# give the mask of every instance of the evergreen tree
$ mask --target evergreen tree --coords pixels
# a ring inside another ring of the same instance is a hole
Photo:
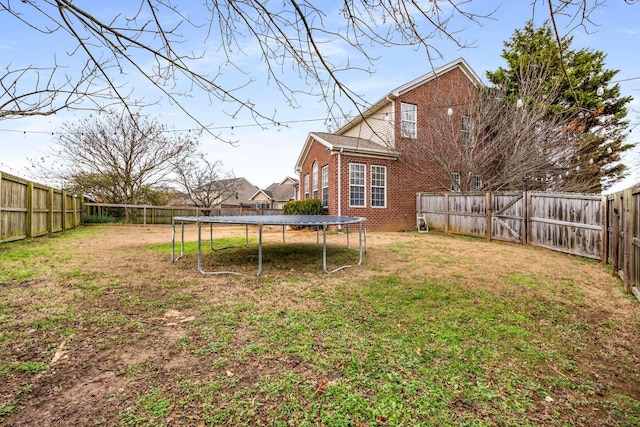
[[[574,145],[572,158],[566,159],[568,172],[562,179],[572,188],[580,188],[586,192],[599,193],[624,177],[626,167],[621,161],[621,153],[632,148],[634,144],[625,143],[625,131],[628,125],[626,106],[633,98],[621,96],[619,84],[612,84],[612,79],[619,71],[605,68],[606,55],[602,52],[585,49],[571,50],[572,37],[563,38],[558,45],[548,24],[537,29],[530,20],[522,30],[516,30],[510,40],[505,42],[501,57],[508,63],[506,68],[501,67],[493,72],[486,72],[490,82],[500,87],[513,98],[517,99],[520,92],[522,69],[545,68],[550,77],[541,88],[550,92],[549,112],[559,113],[570,119],[571,125],[562,130],[572,136],[566,140]]]

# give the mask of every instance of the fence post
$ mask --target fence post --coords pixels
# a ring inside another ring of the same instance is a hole
[[[487,192],[486,195],[486,232],[486,236],[487,240],[492,241],[492,214],[493,216],[492,209],[493,205],[492,204],[492,200],[493,200],[491,192]]]
[[[66,233],[67,227],[67,222],[68,222],[66,217],[67,215],[67,193],[66,191],[62,191],[61,200],[62,204],[61,208],[62,210],[62,231]]]
[[[601,264],[606,265],[607,263],[609,242],[608,241],[609,236],[608,233],[608,198],[605,194],[601,197],[600,216],[601,224],[602,228],[601,235]]]
[[[2,193],[3,181],[2,171],[0,171],[0,243],[4,238],[4,237],[2,233],[3,227],[2,225],[3,221],[2,209],[3,205]]]
[[[445,192],[444,197],[444,203],[445,229],[445,233],[449,233],[449,222],[450,218],[449,211],[449,194]]]
[[[620,250],[620,218],[622,210],[622,192],[615,192],[612,204],[612,210],[611,214],[612,218],[611,231],[611,252],[610,256],[611,258],[610,262],[613,268],[613,274],[618,276],[621,269],[620,258],[619,260]]]
[[[529,191],[525,190],[522,197],[523,201],[522,216],[522,242],[525,246],[529,244],[529,226],[530,222],[529,207],[528,192]]]
[[[29,238],[33,237],[32,229],[33,207],[33,182],[28,182],[27,185],[26,202],[27,212],[26,210],[25,227],[26,228],[25,233],[26,237]]]
[[[631,188],[624,191],[623,202],[624,206],[623,241],[624,247],[623,270],[623,289],[625,294],[631,294],[632,280],[633,244],[633,217],[634,213],[633,204],[633,192]]]

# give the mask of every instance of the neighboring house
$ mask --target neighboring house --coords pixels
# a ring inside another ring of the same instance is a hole
[[[283,209],[285,203],[296,199],[298,180],[288,177],[279,183],[274,183],[265,189],[257,191],[251,198],[252,202],[256,205],[257,208],[268,209]]]
[[[395,230],[416,229],[416,193],[428,191],[442,191],[444,179],[448,190],[456,188],[456,173],[442,170],[434,164],[431,173],[419,174],[406,162],[402,160],[403,149],[426,139],[425,134],[431,128],[428,124],[436,109],[446,110],[453,126],[459,127],[461,136],[465,118],[456,107],[467,103],[474,87],[483,83],[463,59],[459,59],[393,90],[377,102],[362,115],[343,126],[335,133],[313,132],[309,134],[296,164],[299,177],[299,199],[316,198],[321,199],[329,215],[367,217],[367,228],[374,230]]]
[[[254,207],[254,202],[252,201],[252,197],[259,188],[251,184],[245,177],[233,178],[221,181],[226,181],[222,187],[229,188],[224,197],[216,201],[215,207],[228,207],[233,206]]]

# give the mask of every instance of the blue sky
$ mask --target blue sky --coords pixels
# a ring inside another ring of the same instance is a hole
[[[293,109],[286,105],[273,84],[267,84],[264,78],[264,66],[248,47],[239,61],[254,72],[255,82],[240,93],[284,125],[260,129],[248,116],[241,114],[235,119],[230,118],[231,106],[211,103],[197,94],[186,105],[198,114],[199,119],[210,126],[222,138],[238,141],[234,147],[206,134],[200,137],[202,149],[211,160],[222,160],[226,169],[262,188],[294,174],[295,163],[309,132],[327,130],[324,122],[328,109],[315,98],[301,96],[297,99],[301,107]],[[593,25],[572,29],[573,49],[587,48],[606,52],[606,68],[621,70],[613,81],[620,81],[623,95],[634,96],[628,117],[634,129],[628,140],[640,142],[640,4],[628,5],[622,0],[609,0],[592,14]],[[505,41],[531,18],[540,23],[549,17],[541,6],[533,16],[529,0],[483,1],[476,0],[472,5],[480,14],[496,9],[491,19],[482,20],[481,25],[468,23],[459,35],[476,47],[461,49],[439,36],[430,41],[443,56],[432,63],[437,68],[462,56],[484,81],[486,70],[494,70],[505,64],[500,56]],[[53,147],[51,133],[55,133],[65,121],[82,119],[88,112],[69,112],[53,116],[0,120],[0,170],[28,178],[32,178],[27,158],[47,157]],[[346,83],[369,102],[374,102],[394,88],[431,71],[431,66],[423,52],[407,48],[387,48],[374,51],[379,58],[373,66],[374,74],[350,73],[344,76]],[[0,52],[3,68],[9,64],[38,64],[41,58],[50,58],[57,49],[59,58],[64,58],[63,39],[44,37],[25,28],[4,12],[0,12]],[[144,111],[176,129],[188,129],[197,127],[193,122],[166,102],[162,102]],[[631,169],[631,177],[615,188],[623,188],[640,181],[640,147],[626,157],[625,162]],[[337,62],[349,55],[351,61],[358,60],[339,43],[325,45]],[[201,66],[216,67],[222,60],[222,54],[209,46]],[[227,72],[222,78],[231,85],[249,76]],[[335,9],[327,6],[327,22],[336,18]],[[286,77],[298,85],[304,85],[293,72]],[[109,8],[126,2],[119,0],[107,3]],[[571,28],[560,22],[560,29],[565,33]],[[157,94],[149,93],[147,99],[156,99]],[[345,110],[355,111],[344,102]]]

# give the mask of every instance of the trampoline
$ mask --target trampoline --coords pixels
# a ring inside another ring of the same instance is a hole
[[[248,243],[248,225],[258,226],[258,268],[257,275],[262,274],[262,260],[263,242],[262,235],[264,226],[282,226],[282,233],[283,243],[285,239],[285,227],[290,226],[316,227],[318,242],[320,229],[322,230],[322,250],[323,268],[326,273],[332,273],[347,268],[361,265],[364,251],[366,254],[366,218],[342,216],[312,215],[270,215],[268,216],[177,216],[172,218],[172,233],[171,256],[174,263],[185,255],[184,244],[184,230],[185,224],[195,224],[197,228],[197,267],[199,272],[203,274],[232,274],[241,275],[242,273],[231,271],[205,271],[202,267],[202,224],[209,224],[209,236],[210,248],[215,251],[230,248],[231,246],[217,248],[213,246],[213,224],[240,225],[245,225],[245,247]],[[329,226],[344,226],[346,230],[347,242],[347,247],[350,247],[349,236],[349,225],[357,225],[359,233],[359,256],[357,264],[344,265],[331,270],[327,269],[327,241],[326,234]],[[180,255],[176,257],[176,227],[179,223],[181,234],[181,246]]]

